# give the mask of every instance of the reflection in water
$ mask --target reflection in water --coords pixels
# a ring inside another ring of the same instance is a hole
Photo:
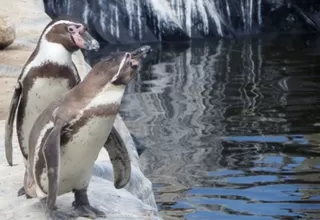
[[[180,45],[168,45],[157,48],[151,60],[129,86],[124,99],[121,112],[131,132],[138,137],[143,139],[147,149],[141,156],[144,171],[153,182],[159,206],[165,219],[183,219],[194,220],[217,219],[320,219],[320,177],[319,173],[320,165],[318,146],[311,146],[308,139],[313,136],[312,144],[317,139],[319,131],[320,107],[320,57],[316,55],[318,38],[311,36],[247,38],[235,40],[217,40],[213,42],[194,42],[188,49]]]

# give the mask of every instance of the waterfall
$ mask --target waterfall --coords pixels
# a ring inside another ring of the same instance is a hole
[[[125,1],[127,2],[126,6],[126,10],[129,16],[129,30],[131,30],[130,35],[132,36],[134,35],[133,32],[138,32],[139,39],[143,38],[142,37],[142,24],[141,19],[137,19],[141,17],[141,7],[140,0],[135,0],[137,1]]]
[[[46,11],[52,18],[62,14],[69,14],[81,19],[104,40],[110,43],[130,43],[145,42],[168,41],[187,41],[193,38],[222,37],[230,37],[265,32],[266,30],[271,32],[286,31],[288,26],[292,26],[292,30],[296,31],[297,29],[302,31],[319,30],[316,17],[320,10],[320,3],[315,0],[309,0],[314,3],[298,3],[294,0],[288,0],[294,7],[289,7],[286,1],[263,0],[134,0],[99,0],[95,1],[83,0],[78,0],[76,4],[71,0],[44,0]],[[295,21],[291,21],[284,16],[299,16]],[[281,22],[277,20],[280,16]],[[319,8],[318,12],[315,8]],[[300,23],[296,22],[298,19]]]
[[[85,2],[84,10],[82,16],[83,19],[86,24],[88,23],[88,19],[90,11],[89,6],[87,2]]]
[[[258,0],[258,24],[261,25],[262,24],[261,9],[261,0]]]

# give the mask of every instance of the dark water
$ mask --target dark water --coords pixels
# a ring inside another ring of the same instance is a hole
[[[167,45],[156,49],[148,62],[128,88],[122,106],[121,114],[132,133],[141,139],[147,148],[141,157],[144,172],[154,184],[156,199],[164,219],[210,220],[215,219],[257,220],[278,219],[320,219],[320,149],[316,146],[320,139],[320,105],[320,40],[317,36],[270,36],[262,38],[244,38],[236,40],[223,40],[217,39],[210,42],[194,42],[189,47],[185,45]]]

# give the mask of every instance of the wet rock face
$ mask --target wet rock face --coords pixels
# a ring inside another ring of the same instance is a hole
[[[129,0],[101,0],[97,1],[79,0],[76,4],[71,0],[44,0],[47,14],[53,18],[62,14],[70,14],[84,21],[101,41],[105,41],[112,44],[124,44],[132,43],[166,41],[186,41],[192,38],[223,37],[231,37],[254,34],[265,33],[286,33],[299,32],[297,33],[320,31],[320,1],[316,0],[301,1],[299,0],[137,0],[133,1]]]
[[[9,25],[4,18],[0,16],[0,49],[3,49],[7,47],[13,43],[15,39],[15,32],[14,28]]]

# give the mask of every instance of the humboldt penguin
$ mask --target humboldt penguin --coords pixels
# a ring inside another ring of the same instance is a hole
[[[81,82],[47,107],[39,116],[32,127],[29,138],[29,154],[24,183],[26,194],[34,198],[39,198],[48,219],[71,219],[75,217],[85,217],[94,218],[106,216],[104,212],[90,205],[87,194],[87,190],[92,174],[93,166],[102,147],[107,148],[114,170],[114,186],[118,189],[122,188],[130,181],[131,169],[130,159],[125,145],[117,143],[121,139],[108,136],[113,129],[113,125],[127,85],[131,80],[139,68],[141,60],[150,50],[150,46],[143,46],[131,52],[116,52],[97,63]],[[57,196],[73,191],[75,200],[72,204],[75,208],[75,214],[64,213],[55,207]]]
[[[51,21],[44,29],[39,39],[36,47],[24,66],[18,78],[9,109],[8,118],[6,122],[5,135],[5,148],[7,161],[12,167],[12,142],[13,124],[16,112],[17,114],[16,126],[18,139],[21,151],[26,161],[28,156],[27,142],[29,133],[34,122],[37,116],[47,107],[49,103],[55,100],[61,95],[79,83],[80,79],[78,72],[72,60],[72,53],[80,49],[79,48],[87,50],[95,50],[99,49],[99,44],[88,32],[85,25],[68,16],[62,16]]]
[[[50,103],[58,98],[62,94],[66,92],[80,82],[80,77],[76,68],[72,60],[72,53],[80,49],[89,50],[99,50],[99,44],[88,32],[86,26],[82,23],[69,16],[60,16],[49,23],[44,29],[39,39],[36,47],[24,66],[18,78],[12,99],[10,104],[8,118],[6,122],[5,133],[5,148],[6,158],[10,166],[12,166],[12,145],[13,123],[16,115],[16,128],[20,149],[26,163],[28,156],[28,137],[32,126],[37,117]],[[18,195],[24,195],[23,187],[18,191]]]

